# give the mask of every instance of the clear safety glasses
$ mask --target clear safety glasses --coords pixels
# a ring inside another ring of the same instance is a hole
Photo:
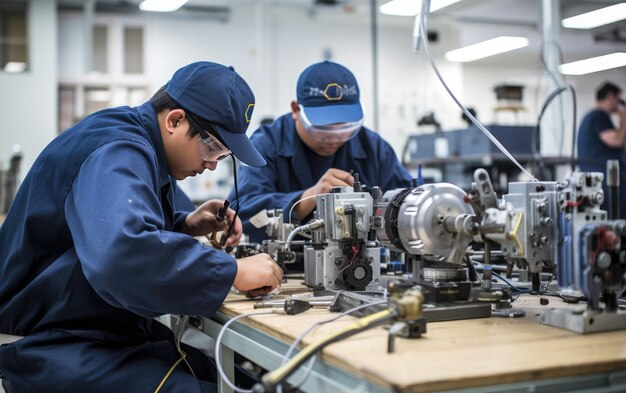
[[[222,160],[231,155],[233,153],[220,142],[220,141],[210,134],[207,133],[205,138],[200,137],[197,144],[197,149],[200,156],[204,161],[213,162],[217,162]]]
[[[218,162],[231,155],[233,153],[213,135],[217,132],[212,129],[212,125],[208,124],[206,125],[214,132],[212,133],[206,130],[195,117],[196,116],[187,111],[187,117],[192,127],[198,131],[200,138],[197,143],[197,150],[200,156],[204,161],[213,162]]]
[[[318,142],[326,143],[339,142],[337,143],[346,142],[355,136],[363,126],[363,119],[355,122],[340,123],[322,126],[316,126],[311,123],[304,112],[302,105],[299,105],[300,109],[299,114],[301,122],[309,135]]]

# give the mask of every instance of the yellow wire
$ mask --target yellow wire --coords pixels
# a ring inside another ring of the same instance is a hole
[[[154,393],[158,393],[165,383],[173,371],[178,365],[182,361],[185,359],[186,355],[185,353],[181,352],[181,356],[173,365],[169,370],[160,383],[154,392]]]
[[[275,385],[284,379],[293,371],[293,365],[298,363],[301,359],[305,359],[320,348],[317,346],[345,333],[355,330],[370,326],[374,323],[393,315],[393,311],[387,309],[356,320],[351,324],[325,337],[319,339],[306,347],[289,361],[289,362],[270,372],[266,373],[263,379],[264,383],[268,383]]]

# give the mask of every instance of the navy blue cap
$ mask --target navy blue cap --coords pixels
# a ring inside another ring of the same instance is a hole
[[[254,94],[249,86],[240,75],[235,72],[234,68],[210,62],[195,62],[181,68],[175,73],[167,84],[166,90],[170,97],[184,109],[212,125],[227,146],[239,160],[251,166],[265,166],[266,162],[245,134],[250,122],[255,103]]]
[[[297,85],[297,103],[303,106],[306,117],[313,125],[320,126],[339,123],[356,122],[362,120],[364,115],[360,102],[360,94],[358,85],[355,77],[345,66],[329,61],[324,61],[310,66],[301,73]]]

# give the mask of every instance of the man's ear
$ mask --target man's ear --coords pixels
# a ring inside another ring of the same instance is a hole
[[[186,120],[186,115],[183,109],[172,109],[166,116],[165,121],[165,125],[168,132],[173,133],[175,128],[179,127],[184,120]]]
[[[293,120],[297,120],[300,109],[296,100],[292,100],[294,101],[291,101],[291,106],[292,116]]]

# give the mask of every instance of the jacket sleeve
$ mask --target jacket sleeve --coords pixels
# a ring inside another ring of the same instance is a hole
[[[110,304],[146,317],[152,317],[168,313],[210,316],[219,308],[233,283],[236,272],[236,261],[228,254],[205,247],[188,235],[164,230],[165,224],[163,209],[160,201],[156,159],[149,148],[138,142],[118,141],[104,145],[95,151],[83,162],[65,202],[66,217],[84,275],[97,294]]]
[[[179,232],[188,214],[194,211],[196,208],[194,204],[182,189],[177,186],[175,181],[171,180],[174,187],[174,231]]]

